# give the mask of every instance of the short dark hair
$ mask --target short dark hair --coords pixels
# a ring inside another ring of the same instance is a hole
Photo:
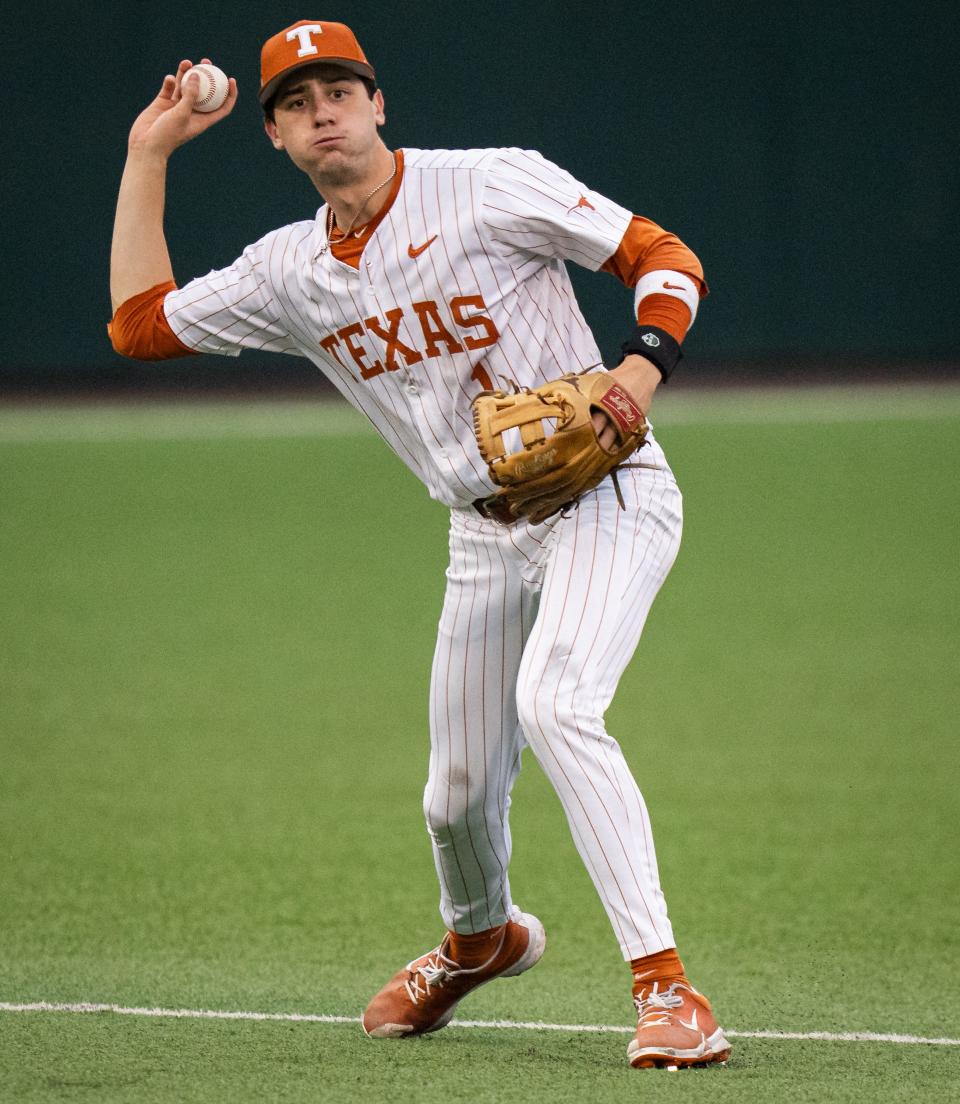
[[[336,69],[344,76],[338,79],[355,79],[361,82],[367,91],[368,97],[372,100],[377,89],[376,83],[369,78],[362,76],[332,62],[316,62],[308,68]],[[262,106],[265,117],[270,121],[274,122],[274,112],[275,104],[285,88],[298,74],[302,76],[302,72],[308,66],[300,66],[281,82],[276,91]]]

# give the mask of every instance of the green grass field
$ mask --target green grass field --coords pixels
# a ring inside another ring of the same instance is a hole
[[[0,1101],[35,1101],[614,1102],[947,1101],[960,1099],[960,1045],[751,1037],[748,1033],[877,1033],[960,1040],[960,776],[957,624],[960,596],[960,388],[664,395],[656,425],[686,494],[685,544],[607,719],[632,763],[653,815],[665,888],[686,966],[737,1038],[728,1068],[672,1074],[628,1070],[625,1033],[463,1026],[399,1045],[366,1040],[356,1022],[258,1021],[11,1010],[31,1002],[355,1017],[386,976],[439,938],[435,878],[419,805],[427,762],[426,689],[445,566],[445,514],[347,409],[319,404],[0,411],[0,1003]],[[548,954],[531,974],[485,987],[460,1007],[463,1019],[620,1027],[630,1024],[629,978],[553,795],[528,752],[514,801],[514,893],[548,928]]]

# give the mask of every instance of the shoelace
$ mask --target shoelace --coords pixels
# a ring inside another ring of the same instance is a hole
[[[487,961],[474,968],[463,968],[456,962],[443,953],[443,947],[447,945],[447,940],[426,956],[424,961],[417,966],[418,959],[408,964],[407,968],[413,976],[403,984],[411,1003],[418,1004],[420,999],[429,996],[432,988],[441,988],[446,980],[450,978],[475,974],[487,969],[501,952],[507,933],[506,923],[501,933],[497,946]],[[422,976],[425,987],[419,982]]]
[[[682,1006],[684,998],[676,992],[680,982],[672,982],[665,991],[659,992],[659,982],[654,982],[653,987],[645,998],[635,996],[634,1001],[641,1027],[660,1026],[670,1026],[671,1020],[671,1010],[676,1009]]]
[[[427,956],[426,961],[417,967],[414,962],[407,965],[412,975],[404,984],[408,997],[414,1005],[418,1004],[420,999],[429,995],[432,987],[441,987],[448,977],[456,976],[460,971],[459,965],[441,953],[443,952],[438,948]],[[425,989],[420,983],[421,976],[425,983]]]

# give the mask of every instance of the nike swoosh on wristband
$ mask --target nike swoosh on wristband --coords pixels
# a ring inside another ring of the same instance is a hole
[[[664,288],[678,290],[688,290],[682,285],[674,285],[664,281],[663,286]]]
[[[408,254],[411,259],[414,259],[420,255],[428,249],[436,239],[438,235],[434,235],[422,245],[418,247],[414,247],[412,243],[408,245]]]

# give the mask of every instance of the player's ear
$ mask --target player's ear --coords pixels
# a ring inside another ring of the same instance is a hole
[[[372,100],[375,112],[375,121],[378,126],[384,125],[385,121],[385,112],[384,99],[381,90],[378,88],[375,92]]]
[[[264,126],[268,137],[276,150],[283,150],[284,146],[277,129],[275,122],[271,119],[265,117],[264,122]]]

